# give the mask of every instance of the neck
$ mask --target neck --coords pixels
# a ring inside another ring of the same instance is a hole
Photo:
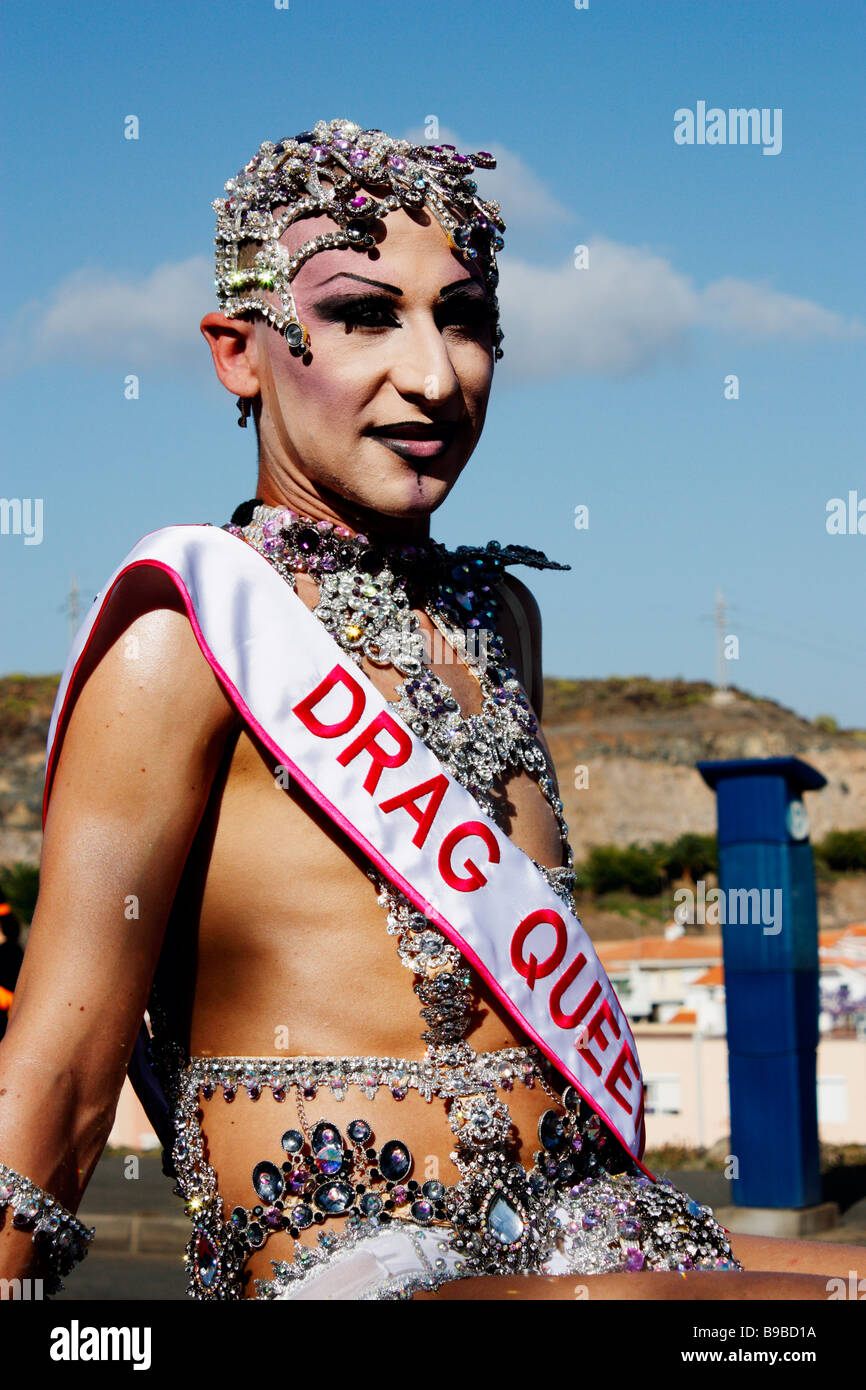
[[[356,533],[363,533],[371,539],[378,538],[394,542],[417,543],[430,538],[429,515],[392,517],[334,494],[320,493],[286,484],[279,486],[260,473],[256,494],[266,505],[288,507],[304,517],[330,521],[336,526],[343,526]]]

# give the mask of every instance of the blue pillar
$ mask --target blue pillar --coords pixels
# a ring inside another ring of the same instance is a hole
[[[813,859],[802,792],[826,785],[821,773],[795,757],[697,763],[700,774],[717,793],[719,868],[729,1062],[731,1152],[738,1160],[738,1175],[733,1182],[734,1203],[743,1207],[800,1208],[821,1202],[816,1076],[819,1000],[818,922]]]

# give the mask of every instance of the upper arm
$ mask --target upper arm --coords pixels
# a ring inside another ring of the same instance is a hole
[[[229,732],[238,717],[202,653],[171,581],[154,567],[140,567],[119,582],[96,629],[73,691],[55,767],[44,831],[39,895],[0,1057],[0,1087],[17,1066],[41,1065],[45,1078],[72,1077],[69,1088],[83,1108],[114,1107],[144,1011],[173,898]],[[37,1145],[26,1108],[3,1115],[4,1150],[11,1152]]]
[[[507,571],[502,577],[502,588],[507,591],[505,595],[508,612],[513,628],[512,654],[523,684],[537,717],[541,721],[543,702],[542,638],[542,621],[539,607],[533,594],[523,582]]]

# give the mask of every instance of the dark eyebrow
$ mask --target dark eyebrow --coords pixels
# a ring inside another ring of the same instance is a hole
[[[474,285],[483,296],[484,288],[480,281],[474,276],[469,276],[460,279],[445,287],[440,291],[439,300],[445,300],[453,294],[461,292],[467,288]]]
[[[338,272],[319,283],[315,288],[320,288],[332,280],[341,276],[365,283],[376,287],[398,296],[402,296],[402,290],[385,282],[381,282],[348,272]]]
[[[349,272],[338,272],[319,283],[315,288],[321,288],[335,278],[346,277],[379,288],[397,296],[402,296],[402,290],[392,285]],[[475,285],[483,295],[484,290],[480,282],[473,276],[468,276],[460,279],[443,288],[439,294],[439,301],[447,299],[451,295],[462,290],[471,285]]]

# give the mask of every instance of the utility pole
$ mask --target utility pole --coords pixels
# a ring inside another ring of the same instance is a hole
[[[80,593],[77,576],[73,575],[71,579],[68,601],[66,605],[69,623],[69,640],[68,645],[70,650],[80,624]]]
[[[716,593],[715,608],[716,641],[717,645],[717,689],[722,696],[726,695],[728,690],[727,669],[727,663],[725,655],[725,635],[727,606],[722,592],[719,588]]]

